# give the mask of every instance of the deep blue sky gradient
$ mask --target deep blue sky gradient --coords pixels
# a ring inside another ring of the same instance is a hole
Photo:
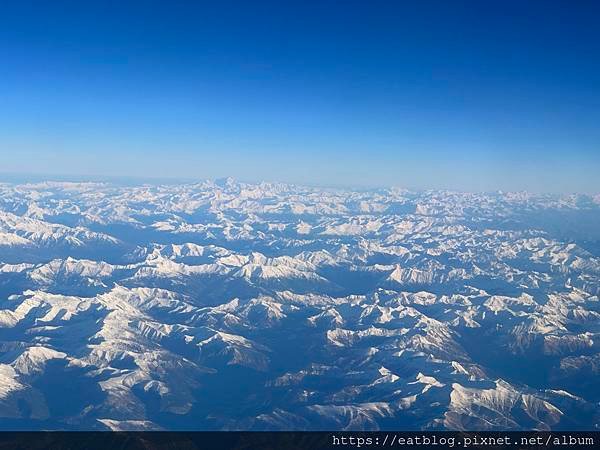
[[[424,1],[212,2],[186,1],[138,2],[5,2],[0,9],[0,172],[58,175],[206,178],[232,176],[245,180],[274,180],[329,185],[392,185],[419,188],[600,192],[600,3],[591,1]]]

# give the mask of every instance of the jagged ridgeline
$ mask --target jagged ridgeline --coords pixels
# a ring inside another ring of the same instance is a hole
[[[299,430],[450,429],[455,430],[594,429],[600,422],[600,197],[502,193],[476,194],[436,191],[318,189],[280,184],[246,184],[228,180],[198,184],[146,186],[83,183],[0,184],[0,427],[7,429],[96,429]]]

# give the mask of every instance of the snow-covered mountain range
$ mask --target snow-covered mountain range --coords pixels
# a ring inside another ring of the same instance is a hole
[[[271,183],[247,184],[228,179],[197,184],[123,186],[101,183],[0,184],[0,426],[5,429],[85,429],[302,430],[449,429],[453,430],[598,429],[600,419],[600,196],[503,193],[480,194],[434,191],[323,189]]]

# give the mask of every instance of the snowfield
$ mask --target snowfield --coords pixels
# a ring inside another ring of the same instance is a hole
[[[0,184],[0,429],[227,430],[503,430],[598,429],[600,421],[600,196],[509,193],[414,192],[397,189],[360,190],[324,189],[272,183],[247,184],[228,179],[205,183],[125,186],[103,183]]]

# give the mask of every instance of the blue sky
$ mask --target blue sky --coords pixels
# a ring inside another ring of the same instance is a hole
[[[131,2],[18,2],[2,5],[0,20],[0,172],[95,177],[215,178],[229,175],[244,180],[274,180],[326,185],[395,186],[473,190],[511,190],[600,192],[600,29],[597,25],[600,8],[597,2],[512,1],[424,2],[328,2],[203,2],[193,1]]]

